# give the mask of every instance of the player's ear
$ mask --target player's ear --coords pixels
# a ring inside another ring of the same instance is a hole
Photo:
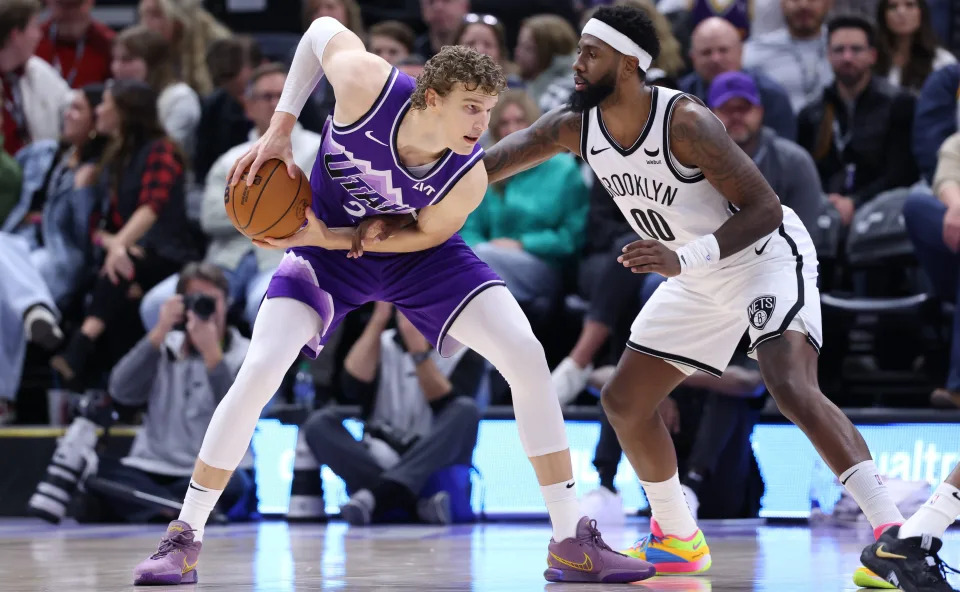
[[[428,107],[437,107],[440,102],[441,97],[434,88],[427,88],[425,91],[425,102]]]
[[[639,67],[639,62],[637,58],[633,56],[622,56],[622,73],[626,77],[635,76],[637,71]]]

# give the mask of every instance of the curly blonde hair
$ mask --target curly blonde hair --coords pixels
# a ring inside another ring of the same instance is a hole
[[[447,96],[456,84],[461,83],[469,90],[476,90],[496,96],[506,88],[506,79],[501,67],[489,57],[464,46],[444,46],[441,51],[427,61],[422,72],[417,79],[417,85],[411,97],[412,108],[422,110],[427,108],[425,94],[427,89],[434,89],[441,97]]]
[[[232,32],[203,7],[201,0],[157,0],[165,17],[178,25],[180,33],[174,41],[175,62],[178,67],[178,73],[200,96],[204,96],[214,89],[206,61],[207,48],[213,41],[230,37]]]

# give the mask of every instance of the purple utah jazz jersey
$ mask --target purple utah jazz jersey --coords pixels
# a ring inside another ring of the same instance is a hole
[[[414,79],[394,68],[376,101],[364,116],[350,125],[339,126],[330,116],[324,126],[322,143],[311,176],[314,199],[313,210],[330,227],[355,226],[362,217],[380,214],[405,214],[439,202],[484,154],[478,143],[469,155],[460,155],[448,149],[423,177],[414,177],[399,160],[396,143],[400,123],[410,108],[410,99],[416,84]]]
[[[347,313],[370,301],[392,302],[446,357],[460,345],[456,338],[447,334],[460,313],[483,291],[505,283],[469,249],[460,236],[455,234],[439,246],[410,253],[365,253],[360,259],[348,259],[345,252],[313,246],[294,247],[285,254],[268,287],[267,298],[293,298],[313,307],[322,320],[322,330],[304,346],[304,353],[314,357]],[[330,118],[325,124],[322,143],[311,176],[314,213],[330,227],[354,227],[361,218],[372,215],[407,213],[439,202],[473,166],[478,166],[484,151],[477,145],[469,155],[458,155],[448,149],[423,177],[414,177],[399,161],[395,147],[399,124],[408,111],[415,81],[394,68],[378,98],[365,116],[349,126],[339,126]]]

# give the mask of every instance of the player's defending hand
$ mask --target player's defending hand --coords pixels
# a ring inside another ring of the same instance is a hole
[[[365,218],[357,225],[352,237],[352,246],[347,255],[348,258],[358,258],[363,255],[364,247],[377,243],[388,238],[398,231],[416,222],[412,215],[394,215],[378,215]]]
[[[293,247],[310,246],[325,248],[333,248],[334,235],[324,222],[318,219],[311,208],[307,208],[305,213],[307,222],[303,227],[291,236],[284,238],[272,238],[266,237],[261,240],[253,239],[254,245],[263,248],[286,250]]]
[[[622,250],[623,254],[616,260],[635,273],[658,273],[666,277],[671,277],[679,275],[681,271],[679,259],[676,253],[658,241],[648,240],[639,240],[626,245]]]
[[[290,113],[276,112],[271,120],[268,130],[235,162],[227,176],[227,181],[230,186],[235,186],[240,180],[243,172],[249,165],[250,169],[246,179],[247,186],[251,186],[255,178],[256,173],[264,162],[274,158],[280,159],[286,164],[288,174],[291,179],[296,179],[296,166],[293,156],[292,149],[291,132],[296,120]]]

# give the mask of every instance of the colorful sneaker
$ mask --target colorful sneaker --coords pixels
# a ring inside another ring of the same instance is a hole
[[[194,531],[188,523],[178,520],[170,522],[165,535],[161,540],[157,552],[137,565],[134,570],[134,585],[194,584],[199,580],[196,568],[202,543],[194,541]]]
[[[651,519],[651,534],[641,539],[632,547],[624,552],[629,556],[652,563],[656,567],[658,575],[688,575],[704,573],[711,567],[712,559],[702,531],[699,529],[686,540],[672,535],[664,535],[656,521]]]
[[[576,536],[556,543],[552,538],[549,545],[547,559],[548,567],[544,573],[545,579],[552,582],[627,583],[648,579],[657,573],[653,565],[647,562],[629,557],[613,550],[602,540],[600,532],[596,527],[596,521],[584,516],[578,522]]]
[[[864,567],[860,567],[853,573],[853,582],[860,588],[887,589],[896,589],[898,587],[888,582],[872,571]],[[885,531],[894,526],[899,526],[901,523],[888,523],[876,527],[873,532],[875,540],[878,540]]]
[[[865,548],[861,555],[861,563],[884,580],[906,592],[956,592],[946,581],[946,572],[960,573],[947,565],[939,558],[938,552],[942,546],[942,540],[927,535],[902,539],[898,538],[900,526],[894,526],[885,531],[875,543]]]

